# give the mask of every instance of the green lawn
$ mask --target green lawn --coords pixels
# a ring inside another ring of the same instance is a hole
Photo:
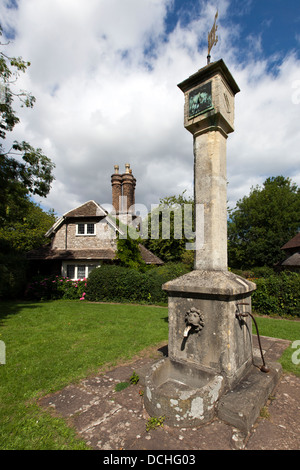
[[[0,302],[0,340],[4,341],[6,346],[6,364],[0,365],[0,449],[83,449],[86,445],[76,439],[73,431],[65,425],[63,420],[53,418],[39,408],[35,402],[38,397],[57,390],[98,370],[105,365],[112,365],[123,359],[129,359],[146,347],[168,339],[167,309],[147,306],[100,304],[91,304],[83,302],[50,301],[48,302]]]
[[[292,359],[294,354],[297,363],[300,358],[300,353],[297,355],[297,350],[300,346],[294,345],[294,349],[292,346],[294,341],[300,341],[300,320],[290,320],[257,316],[255,318],[258,325],[259,333],[260,335],[289,340],[293,343],[285,350],[280,360],[284,371],[293,373],[300,376],[300,364],[295,364]],[[256,333],[254,325],[253,327],[253,333]]]
[[[119,304],[97,304],[75,301],[50,301],[48,302],[0,302],[0,339],[6,344],[6,364],[0,365],[0,449],[85,449],[86,445],[76,437],[74,430],[66,425],[65,421],[51,416],[36,405],[37,398],[60,389],[70,383],[78,380],[103,368],[131,358],[145,348],[168,340],[167,308]],[[278,337],[292,340],[300,340],[300,322],[285,320],[277,320],[259,317],[257,321],[261,335]],[[299,367],[292,364],[291,357],[294,350],[289,348],[284,355],[283,368],[299,374]]]

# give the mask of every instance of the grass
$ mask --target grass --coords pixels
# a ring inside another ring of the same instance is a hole
[[[292,373],[300,376],[300,364],[295,364],[292,358],[296,356],[296,362],[298,362],[300,358],[300,353],[297,355],[297,350],[300,346],[297,346],[297,349],[293,348],[293,342],[300,340],[300,321],[273,318],[257,316],[255,318],[258,325],[259,333],[260,335],[289,340],[292,342],[290,346],[284,351],[280,359],[280,362],[284,371]],[[253,328],[253,333],[256,333],[254,326]]]
[[[6,344],[6,364],[0,365],[0,449],[24,449],[28,450],[67,449],[86,449],[86,445],[76,437],[75,433],[62,419],[54,418],[39,408],[37,404],[37,398],[60,389],[69,384],[95,372],[105,365],[113,365],[122,359],[128,360],[143,349],[168,339],[167,309],[146,306],[99,304],[65,301],[51,301],[47,302],[0,302],[0,339]]]
[[[0,449],[53,450],[63,449],[70,450],[89,449],[86,445],[66,423],[63,419],[56,418],[40,408],[37,403],[37,398],[61,389],[65,386],[109,366],[131,358],[147,347],[166,341],[168,337],[167,308],[119,304],[97,304],[75,301],[51,301],[47,302],[0,302],[0,339],[6,344],[6,364],[0,365]],[[257,317],[260,335],[277,337],[293,341],[300,340],[300,322]],[[282,362],[284,369],[299,374],[299,367],[293,364],[291,358],[295,350],[288,348],[283,355]]]

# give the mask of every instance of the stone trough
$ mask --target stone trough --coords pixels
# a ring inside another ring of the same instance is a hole
[[[219,398],[223,389],[223,377],[204,370],[196,366],[186,364],[166,358],[153,365],[150,372],[146,378],[145,405],[150,415],[155,416],[160,415],[167,416],[168,423],[174,426],[185,427],[194,427],[209,421],[214,417],[215,409],[215,405]]]

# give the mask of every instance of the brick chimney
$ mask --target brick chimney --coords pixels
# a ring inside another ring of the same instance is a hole
[[[112,191],[112,204],[117,215],[118,213],[122,211],[122,207],[119,207],[119,203],[121,202],[120,198],[122,195],[122,177],[119,173],[119,166],[115,164],[114,168],[115,172],[114,173],[111,177]]]
[[[125,166],[125,173],[122,174],[122,195],[128,199],[124,200],[123,204],[127,206],[123,208],[123,212],[125,212],[129,213],[130,208],[134,203],[134,183],[133,179],[132,170],[130,170],[130,164],[126,163]]]
[[[132,205],[135,205],[135,191],[136,183],[136,179],[133,175],[133,184],[132,199]],[[130,172],[132,175],[132,171],[130,168]]]
[[[134,177],[130,168],[130,164],[126,163],[125,166],[125,173],[119,175],[119,166],[117,165],[114,166],[115,173],[111,176],[112,190],[112,203],[115,210],[117,214],[123,213],[128,215],[130,209],[135,203],[135,194],[136,180]],[[131,208],[130,215],[133,215],[133,212]],[[120,199],[121,195],[123,197]]]

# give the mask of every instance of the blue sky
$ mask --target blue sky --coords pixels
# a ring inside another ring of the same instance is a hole
[[[258,55],[270,56],[275,55],[277,60],[281,59],[287,54],[294,50],[299,58],[300,40],[300,5],[298,0],[232,0],[226,16],[222,18],[219,16],[218,23],[224,26],[239,30],[239,38],[238,43],[239,55],[239,59],[242,63],[249,50],[253,38],[259,38],[261,42],[261,50],[257,51]],[[193,0],[174,0],[172,8],[166,18],[167,30],[169,32],[173,30],[178,21],[183,25],[187,25],[193,17],[202,15],[199,9],[198,3]]]
[[[242,50],[249,47],[249,38],[258,35],[261,39],[261,54],[267,56],[278,55],[281,59],[292,50],[296,52],[299,58],[300,34],[300,3],[296,0],[254,0],[250,1],[236,0],[232,3],[231,13],[229,15],[233,24],[238,24],[241,31],[241,38]]]
[[[31,61],[29,71],[18,79],[18,87],[32,92],[37,100],[33,110],[19,109],[21,120],[10,139],[27,140],[33,145],[41,148],[56,164],[54,185],[46,200],[36,200],[46,208],[54,208],[59,215],[93,198],[102,205],[111,202],[110,176],[116,163],[122,168],[129,162],[137,179],[136,201],[149,207],[163,197],[183,193],[193,194],[193,153],[192,136],[183,128],[183,95],[176,85],[206,64],[207,48],[207,34],[213,24],[215,13],[218,8],[218,43],[212,50],[212,61],[223,58],[242,91],[236,96],[235,131],[227,140],[228,201],[231,208],[239,198],[249,193],[251,186],[262,183],[268,176],[287,175],[300,186],[300,56],[300,0],[13,0],[2,0],[0,7],[1,24],[10,43],[5,52]]]

